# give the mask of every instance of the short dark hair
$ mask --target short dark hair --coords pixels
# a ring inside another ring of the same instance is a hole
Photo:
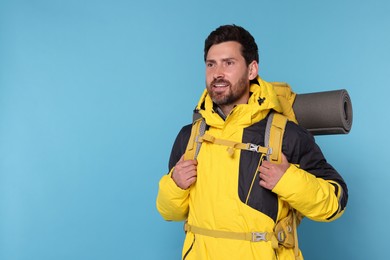
[[[253,61],[259,62],[258,48],[254,38],[249,32],[242,27],[232,24],[234,25],[223,25],[219,27],[209,34],[205,41],[204,52],[204,60],[206,61],[207,56],[208,52],[212,45],[213,45],[229,41],[233,41],[237,42],[241,44],[241,52],[245,60],[247,65],[248,65]]]

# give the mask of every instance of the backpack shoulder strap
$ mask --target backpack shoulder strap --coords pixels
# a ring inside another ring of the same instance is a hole
[[[266,127],[265,138],[265,147],[269,147],[272,149],[271,153],[267,156],[267,160],[271,162],[277,163],[281,163],[282,145],[283,137],[287,121],[287,117],[281,114],[272,111],[268,118]]]
[[[282,148],[282,144],[285,128],[288,118],[281,114],[272,111],[268,118],[266,127],[265,140],[265,146],[273,148],[271,154],[267,156],[267,160],[276,163],[281,163]],[[278,240],[281,244],[288,248],[293,248],[295,256],[295,259],[300,259],[299,255],[298,238],[297,227],[303,217],[301,214],[294,209],[290,207],[288,215],[284,218],[279,221],[275,226],[274,230]]]
[[[201,143],[197,140],[199,136],[203,136],[205,132],[206,127],[206,123],[203,117],[200,116],[196,118],[195,117],[192,126],[191,133],[186,149],[184,156],[184,159],[187,160],[192,159],[196,159],[200,149]]]

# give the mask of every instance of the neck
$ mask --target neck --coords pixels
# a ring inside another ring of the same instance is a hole
[[[235,106],[236,105],[225,105],[223,106],[219,106],[219,108],[225,116],[225,117],[230,114],[230,113]]]

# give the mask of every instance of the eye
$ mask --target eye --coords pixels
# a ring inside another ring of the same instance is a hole
[[[232,61],[228,61],[225,63],[229,66],[234,65],[234,62]]]
[[[208,62],[206,63],[206,67],[210,68],[214,66],[214,63]]]

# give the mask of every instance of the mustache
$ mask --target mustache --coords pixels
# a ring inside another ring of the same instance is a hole
[[[223,83],[225,84],[229,84],[230,85],[231,84],[230,81],[222,79],[215,79],[210,83],[211,85]]]

